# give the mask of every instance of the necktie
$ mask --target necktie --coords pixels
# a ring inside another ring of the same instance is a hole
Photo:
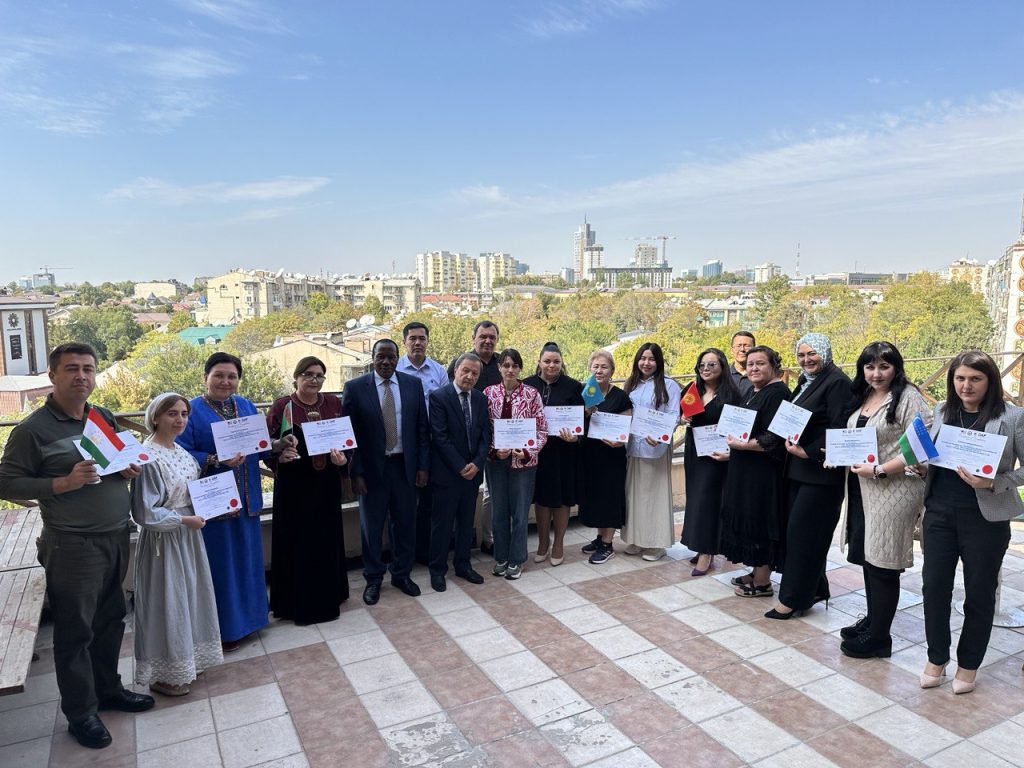
[[[461,402],[466,428],[467,438],[470,438],[471,434],[472,420],[469,399],[469,393],[464,391],[460,393]]]
[[[387,454],[393,452],[397,445],[398,440],[397,435],[397,423],[395,403],[390,379],[383,379],[384,391],[382,407],[382,413],[385,431],[386,449]]]

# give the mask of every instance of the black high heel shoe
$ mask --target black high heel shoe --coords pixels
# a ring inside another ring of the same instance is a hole
[[[774,608],[773,608],[764,614],[765,618],[780,620],[787,620],[804,615],[804,610],[793,610],[787,613],[781,612]]]
[[[828,609],[828,604],[830,599],[830,595],[828,596],[815,596],[813,601],[812,606],[817,604],[823,601],[825,602],[826,612]]]

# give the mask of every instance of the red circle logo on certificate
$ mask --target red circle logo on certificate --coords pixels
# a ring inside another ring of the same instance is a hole
[[[669,435],[665,434],[664,433],[661,437],[661,439],[663,442],[667,442],[669,439]]]
[[[144,453],[139,453],[138,458],[142,461],[148,461],[149,457],[148,454]]]
[[[620,433],[619,438],[620,441],[624,441],[626,437],[626,435],[625,434],[621,434]]]
[[[263,440],[261,440],[258,444],[260,448],[266,448],[268,445],[267,441]]]
[[[353,444],[353,440],[351,439],[347,439],[345,443],[347,447],[348,446],[352,446]]]
[[[741,436],[743,440],[748,438],[748,434],[747,432],[743,432]]]
[[[232,509],[233,508],[237,507],[239,503],[238,499],[233,498],[229,501],[229,505]]]
[[[577,433],[581,433],[582,431],[582,427],[578,426],[575,427],[575,432]]]
[[[866,456],[866,461],[869,463],[873,463],[875,460],[875,456],[872,454],[868,454],[867,458]]]
[[[529,439],[527,442],[528,447],[529,446],[533,446],[534,445],[534,441],[533,439]]]
[[[984,465],[981,470],[983,474],[991,474],[993,470],[992,466],[990,465]]]

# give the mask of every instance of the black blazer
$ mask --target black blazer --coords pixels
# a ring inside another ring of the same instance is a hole
[[[831,364],[809,384],[802,378],[791,400],[793,404],[811,411],[812,415],[799,440],[799,444],[808,455],[808,459],[801,459],[787,452],[787,478],[801,482],[819,485],[843,485],[845,478],[845,467],[827,469],[823,466],[827,429],[846,428],[851,398],[851,381],[845,373]]]
[[[486,398],[478,389],[470,390],[470,405],[472,424],[470,435],[467,434],[460,396],[453,385],[449,384],[432,391],[429,397],[430,405],[431,457],[430,479],[433,483],[445,486],[455,485],[461,482],[470,482],[477,486],[481,484],[491,438],[491,427]],[[476,464],[479,471],[472,481],[466,481],[458,474],[470,462]]]
[[[380,402],[377,394],[374,372],[350,380],[345,386],[343,393],[343,413],[350,417],[358,446],[354,452],[350,475],[364,477],[369,486],[383,477],[386,450],[384,426]],[[402,449],[404,454],[406,477],[414,485],[416,472],[429,470],[429,427],[422,385],[417,377],[395,372],[392,378],[398,382],[401,404]]]

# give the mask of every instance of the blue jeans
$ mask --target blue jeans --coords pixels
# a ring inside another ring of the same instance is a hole
[[[486,463],[486,476],[491,496],[494,551],[495,562],[520,565],[527,560],[528,553],[527,546],[528,515],[533,495],[536,472],[536,467],[511,470],[511,457],[503,460],[491,460]]]

